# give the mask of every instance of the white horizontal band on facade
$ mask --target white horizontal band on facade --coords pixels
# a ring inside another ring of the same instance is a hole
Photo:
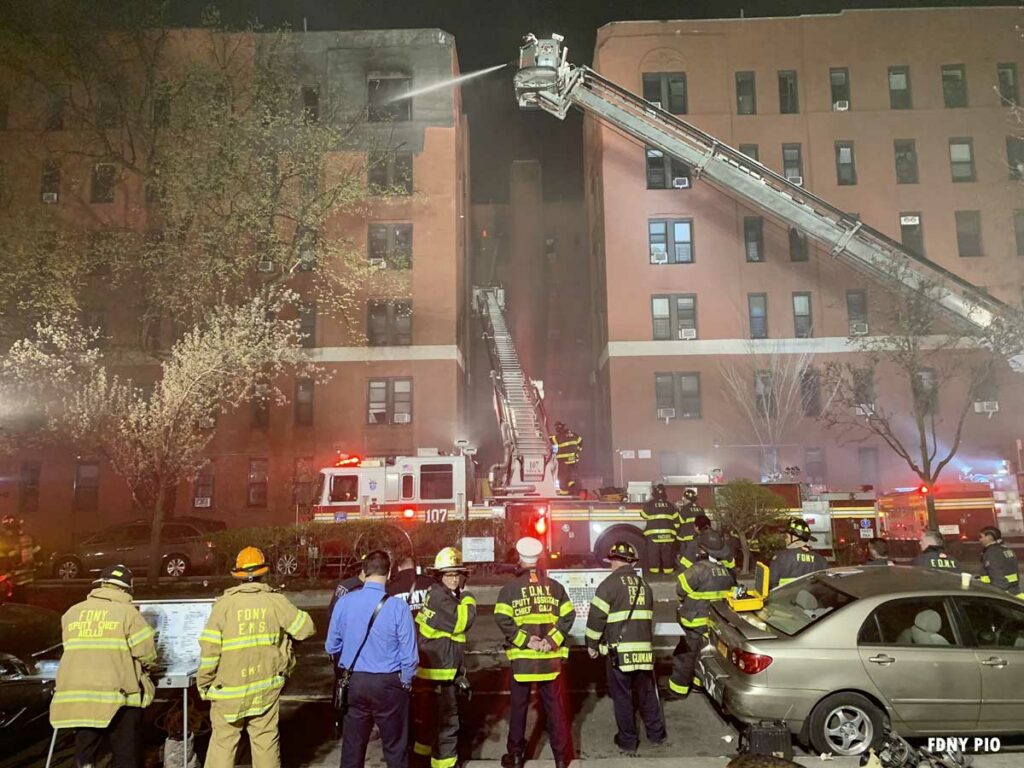
[[[311,357],[314,362],[321,363],[393,362],[420,361],[455,361],[461,369],[465,367],[462,353],[457,345],[411,345],[405,346],[354,347],[318,347],[311,350]]]

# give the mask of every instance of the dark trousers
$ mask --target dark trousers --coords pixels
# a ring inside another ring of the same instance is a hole
[[[382,745],[387,768],[406,768],[409,731],[409,693],[402,687],[399,673],[382,673],[354,672],[349,687],[348,707],[344,720],[340,767],[345,768],[364,768],[367,746],[372,728],[376,724],[381,736]]]
[[[414,689],[413,703],[415,739],[413,753],[418,756],[431,758],[431,768],[452,768],[457,762],[459,719],[457,693],[455,683],[417,680]]]
[[[699,684],[694,675],[698,655],[707,642],[706,629],[700,631],[685,629],[684,634],[674,650],[673,657],[673,668],[669,683],[669,687],[672,692],[684,696],[688,694],[692,686]]]
[[[109,742],[109,749],[113,757],[113,768],[139,768],[142,764],[142,741],[143,709],[136,707],[122,707],[114,716],[107,728],[78,728],[75,732],[75,755],[78,768],[90,768],[100,763],[100,749],[105,739]]]
[[[564,460],[560,460],[558,464],[558,472],[559,490],[564,494],[574,493],[577,485],[576,473],[577,465],[574,463],[569,463]]]
[[[677,547],[675,540],[661,541],[654,541],[653,538],[648,538],[648,571],[652,574],[665,573],[669,574],[673,573],[676,565]]]
[[[648,742],[658,743],[667,737],[664,719],[659,700],[653,671],[633,671],[623,672],[613,666],[609,655],[607,662],[607,682],[610,695],[612,699],[615,718],[618,732],[614,742],[621,748],[628,751],[635,751],[640,743],[636,727],[635,714],[638,710],[643,722]],[[634,692],[636,696],[636,708],[634,708]]]
[[[509,729],[507,744],[507,754],[525,756],[526,744],[526,723],[531,687],[536,685],[544,710],[546,725],[554,760],[561,762],[570,762],[572,758],[571,733],[565,698],[565,692],[561,674],[553,680],[534,683],[511,681],[510,698]]]

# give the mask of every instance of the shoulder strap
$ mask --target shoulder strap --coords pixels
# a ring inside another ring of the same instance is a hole
[[[365,635],[352,660],[350,669],[354,671],[358,659],[366,643],[375,620],[389,596],[386,593],[377,604],[369,620]]]
[[[622,623],[620,627],[616,643],[620,642],[623,634],[629,621],[630,621],[639,601],[642,591],[646,589],[646,586],[641,577],[641,583],[637,588],[636,594],[625,619]]]

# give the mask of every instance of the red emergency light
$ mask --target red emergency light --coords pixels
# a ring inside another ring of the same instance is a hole
[[[547,530],[547,521],[545,517],[539,517],[536,521],[534,526],[535,532],[539,535],[544,535]]]
[[[405,508],[402,513],[404,519],[413,519],[415,516],[415,510],[411,508]]]
[[[916,494],[923,496],[927,496],[934,490],[925,484],[922,484],[916,490]]]
[[[361,463],[361,457],[349,455],[347,454],[339,453],[338,458],[335,463],[334,467],[356,466]]]

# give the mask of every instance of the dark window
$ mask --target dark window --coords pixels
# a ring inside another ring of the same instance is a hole
[[[974,643],[981,648],[996,648],[1019,649],[1024,647],[1024,612],[1022,608],[1004,601],[977,597],[959,597],[958,601],[962,607],[969,633],[973,635]]]
[[[113,88],[102,84],[97,90],[95,115],[96,127],[104,130],[117,128],[120,123],[120,112],[117,95]]]
[[[819,447],[805,447],[804,470],[808,482],[815,485],[823,485],[825,481],[826,470],[824,449]]]
[[[941,73],[944,103],[947,108],[967,107],[967,89],[965,69],[964,65],[943,65],[941,69]]]
[[[79,462],[76,467],[76,471],[74,491],[74,510],[79,511],[97,511],[98,507],[99,478],[100,474],[98,462]]]
[[[319,88],[314,85],[301,86],[300,96],[302,104],[302,116],[304,121],[308,123],[315,123],[319,121],[320,111],[320,99]]]
[[[701,419],[702,409],[699,373],[659,373],[655,375],[656,401],[656,409],[664,414],[665,409],[674,409],[674,417],[684,419]]]
[[[1017,72],[1017,68],[1015,63],[1001,63],[997,65],[997,78],[998,90],[1002,106],[1015,106],[1019,104],[1019,90]]]
[[[685,188],[690,187],[691,179],[691,169],[680,160],[657,149],[646,147],[645,153],[647,189],[658,189]]]
[[[759,161],[759,149],[758,144],[751,144],[739,144],[738,149],[740,152],[755,161]]]
[[[251,423],[253,428],[266,429],[269,427],[270,417],[270,405],[269,398],[265,396],[258,396],[252,402],[252,418]]]
[[[854,146],[853,142],[845,141],[835,143],[835,153],[836,159],[837,181],[838,185],[855,185],[857,181],[854,153]]]
[[[643,99],[660,104],[661,108],[673,114],[687,114],[687,96],[686,77],[685,73],[642,73]]]
[[[888,74],[890,101],[890,108],[895,109],[912,109],[912,100],[909,67],[902,66],[889,67]]]
[[[774,385],[773,376],[770,370],[761,369],[754,372],[754,389],[757,412],[763,417],[770,417],[777,414],[777,400],[774,391]]]
[[[868,319],[867,296],[866,291],[862,290],[848,290],[846,293],[846,301],[849,329],[851,334],[861,334],[865,332]]]
[[[368,121],[373,122],[408,121],[412,119],[412,98],[401,98],[406,94],[410,92],[411,78],[404,76],[373,78],[368,79]]]
[[[912,395],[924,414],[933,414],[937,412],[938,400],[938,381],[936,371],[932,368],[925,367],[916,370],[912,379]]]
[[[1016,246],[1016,255],[1024,257],[1024,210],[1015,210],[1013,216]]]
[[[214,468],[212,462],[207,461],[199,471],[193,483],[193,508],[211,508],[213,505],[214,491]]]
[[[38,511],[39,499],[41,465],[37,462],[23,462],[20,469],[18,510],[20,514],[31,514]]]
[[[65,126],[65,115],[70,96],[70,86],[65,84],[57,84],[49,87],[47,91],[46,108],[44,119],[44,129],[49,130],[63,130]]]
[[[852,374],[854,395],[857,405],[873,405],[875,400],[874,381],[874,377],[872,369],[868,368],[859,368],[853,370]]]
[[[850,83],[849,72],[847,68],[832,68],[830,71],[830,90],[833,109],[839,109],[843,107],[843,102],[848,109],[850,102]]]
[[[802,148],[800,144],[790,144],[782,144],[783,170],[783,175],[789,180],[799,184],[803,184]]]
[[[924,256],[922,219],[920,213],[914,212],[900,213],[900,222],[901,242],[905,249],[918,256]]]
[[[653,336],[654,340],[687,339],[696,338],[697,328],[697,297],[692,293],[682,295],[672,295],[652,296],[652,314]]]
[[[414,477],[410,474],[403,474],[401,482],[401,499],[412,499],[414,496]]]
[[[672,264],[693,263],[694,259],[693,234],[693,227],[692,220],[651,220],[648,225],[649,231],[649,256],[651,264]]]
[[[295,394],[294,417],[295,424],[301,426],[311,426],[313,422],[314,388],[314,383],[312,379],[306,378],[301,378],[296,380],[295,385]]]
[[[945,600],[940,597],[924,597],[888,601],[873,612],[861,627],[858,637],[858,645],[903,645],[954,646],[959,644],[955,636]],[[934,621],[935,632],[928,632],[916,627],[920,624],[925,626]],[[916,621],[920,616],[921,622]]]
[[[332,477],[330,497],[330,502],[354,502],[358,500],[358,475],[336,475]]]
[[[319,476],[314,467],[314,458],[310,456],[295,457],[293,468],[292,491],[292,502],[294,506],[301,508],[307,508],[314,503],[319,489],[318,484]]]
[[[790,260],[794,262],[805,262],[809,260],[809,250],[806,235],[796,228],[790,227],[788,231]]]
[[[426,464],[421,466],[420,475],[420,498],[424,500],[449,500],[453,498],[454,487],[453,476],[453,467],[449,464]]]
[[[370,300],[368,304],[367,338],[369,346],[403,346],[412,344],[411,326],[412,322],[412,302],[407,300],[400,301]]]
[[[778,78],[780,113],[785,114],[794,114],[799,112],[799,104],[797,86],[797,72],[791,71],[778,71]]]
[[[368,234],[368,254],[371,261],[389,269],[410,269],[412,265],[412,247],[413,225],[408,223],[401,224],[370,224]]]
[[[91,178],[90,203],[112,203],[114,199],[114,192],[116,169],[113,163],[98,163],[93,166]]]
[[[43,203],[54,203],[58,201],[60,192],[61,182],[61,168],[59,162],[52,160],[48,160],[43,163],[41,179],[41,198]]]
[[[916,142],[912,140],[898,140],[894,140],[894,152],[897,184],[913,184],[918,183],[918,165],[916,149]]]
[[[1006,136],[1006,147],[1007,161],[1010,179],[1018,181],[1024,180],[1024,138],[1017,136]]]
[[[756,86],[755,73],[750,71],[738,72],[735,74],[736,86],[737,113],[741,115],[751,115],[756,114]]]
[[[952,182],[972,182],[976,180],[973,152],[973,141],[969,138],[957,138],[949,140],[949,152]]]
[[[762,217],[756,216],[744,217],[744,236],[746,260],[749,262],[764,262],[763,220]]]
[[[812,336],[812,324],[811,297],[810,293],[804,292],[794,292],[793,296],[794,328],[795,337],[800,338],[808,338]]]
[[[821,413],[821,388],[819,372],[813,368],[805,368],[801,373],[800,380],[801,402],[803,414],[809,417],[818,417]]]
[[[268,460],[264,458],[251,458],[249,462],[247,492],[247,501],[249,507],[266,507],[268,502]]]
[[[303,347],[310,348],[316,346],[316,331],[317,307],[315,301],[310,301],[301,303],[298,310],[299,326],[299,331],[303,336],[301,343]]]
[[[411,152],[374,152],[370,153],[368,160],[368,180],[370,193],[377,195],[411,195],[413,191],[413,157]]]
[[[764,293],[753,293],[748,295],[748,313],[751,339],[763,339],[768,337],[767,312],[767,295]]]
[[[982,256],[981,233],[981,216],[980,211],[955,211],[955,219],[958,250],[959,257],[978,257]]]
[[[161,85],[156,88],[154,94],[152,104],[151,122],[153,127],[161,128],[170,126],[171,109],[171,95],[169,85]]]
[[[368,423],[376,425],[391,424],[409,424],[412,420],[412,378],[382,378],[368,380]]]

